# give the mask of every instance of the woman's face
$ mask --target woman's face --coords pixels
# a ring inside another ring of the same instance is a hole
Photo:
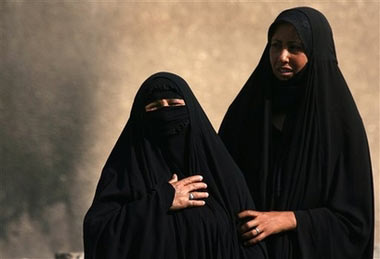
[[[299,37],[294,27],[291,24],[286,23],[278,25],[271,39],[270,44],[270,61],[273,73],[279,80],[288,80],[294,76],[297,73],[304,68],[308,61],[302,42]]]
[[[148,112],[160,109],[160,108],[170,106],[183,106],[185,105],[185,101],[182,99],[159,99],[161,100],[157,100],[150,103],[145,106],[145,111]]]

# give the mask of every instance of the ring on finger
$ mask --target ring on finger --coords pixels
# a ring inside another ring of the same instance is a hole
[[[256,226],[254,230],[256,231],[256,235],[259,235],[261,231],[259,231],[261,230],[257,227]]]
[[[194,200],[195,197],[194,196],[192,193],[189,193],[189,200]]]

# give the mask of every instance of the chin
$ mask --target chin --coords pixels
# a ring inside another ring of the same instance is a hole
[[[291,79],[293,76],[294,75],[290,76],[283,76],[277,75],[276,78],[282,81],[286,81]]]

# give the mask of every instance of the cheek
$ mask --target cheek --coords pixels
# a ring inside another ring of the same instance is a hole
[[[304,54],[300,54],[302,55],[297,55],[294,59],[294,70],[295,68],[296,72],[298,72],[304,68],[308,61],[307,56]]]
[[[269,57],[269,59],[272,69],[275,67],[276,59],[276,58],[275,54],[271,51]]]

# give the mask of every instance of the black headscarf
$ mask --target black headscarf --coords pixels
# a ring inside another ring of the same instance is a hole
[[[187,258],[191,259],[230,258],[267,258],[264,243],[251,247],[244,247],[238,238],[236,214],[242,210],[255,208],[243,176],[214,130],[199,104],[185,81],[181,78],[173,74],[161,72],[153,75],[144,82],[136,95],[129,119],[102,171],[93,203],[84,219],[84,243],[86,259],[162,258],[175,259]],[[206,206],[196,207],[175,211],[169,211],[174,195],[174,189],[168,182],[174,172],[181,179],[191,175],[202,174],[210,195],[206,200]],[[183,98],[186,106],[164,107],[155,111],[145,112],[145,105],[156,98]]]
[[[222,123],[219,133],[231,154],[244,173],[255,202],[259,210],[295,211],[297,226],[296,230],[275,235],[267,239],[268,249],[271,258],[344,259],[372,258],[373,250],[374,218],[373,189],[370,159],[367,140],[362,121],[350,92],[338,66],[331,28],[323,14],[313,8],[303,7],[283,11],[276,19],[269,29],[268,42],[259,64],[229,108]],[[286,22],[294,26],[305,47],[308,63],[295,83],[285,82],[285,86],[300,86],[286,98],[291,104],[289,110],[279,105],[286,116],[282,131],[278,132],[272,125],[272,118],[276,105],[275,89],[281,86],[274,78],[269,59],[269,42],[277,25]]]

